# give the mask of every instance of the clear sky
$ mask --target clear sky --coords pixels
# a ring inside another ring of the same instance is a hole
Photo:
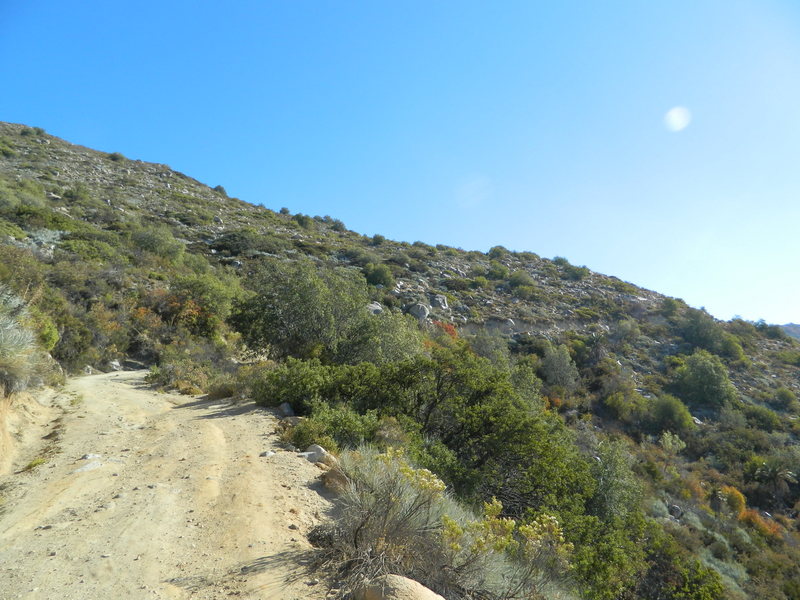
[[[332,215],[361,233],[483,250],[495,245],[556,257],[677,297],[726,319],[734,315],[782,323],[800,319],[800,2],[771,0],[490,2],[299,0],[69,2],[50,0],[0,0],[0,119],[39,127],[76,143],[170,166],[246,201],[313,215]]]

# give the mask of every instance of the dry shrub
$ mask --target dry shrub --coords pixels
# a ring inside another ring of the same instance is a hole
[[[349,483],[338,498],[339,517],[334,523],[319,527],[312,532],[311,541],[320,547],[319,566],[333,568],[344,582],[341,597],[371,578],[392,573],[409,577],[451,600],[489,600],[536,599],[558,582],[564,581],[569,567],[566,557],[572,547],[564,541],[558,523],[553,516],[543,515],[523,526],[501,515],[502,505],[496,501],[485,504],[483,517],[477,518],[448,496],[441,480],[427,470],[413,468],[398,451],[390,449],[382,455],[371,448],[342,454],[339,467]]]
[[[749,525],[755,529],[758,533],[767,538],[777,538],[780,534],[780,525],[774,521],[768,520],[762,517],[756,509],[745,509],[740,517],[740,521]]]
[[[736,487],[726,485],[721,488],[722,494],[726,504],[731,511],[733,512],[737,519],[742,519],[744,513],[746,508],[746,501],[744,496]]]
[[[0,286],[0,397],[25,389],[37,374],[42,362],[38,352],[34,333],[24,323],[27,316],[27,312],[23,302],[8,289],[4,286]]]

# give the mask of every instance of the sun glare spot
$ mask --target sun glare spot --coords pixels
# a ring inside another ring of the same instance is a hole
[[[690,123],[692,117],[690,111],[685,107],[679,105],[668,110],[664,116],[664,124],[669,131],[675,132],[679,132],[686,128]]]

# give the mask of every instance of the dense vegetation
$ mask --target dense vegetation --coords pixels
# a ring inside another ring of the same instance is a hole
[[[387,449],[402,447],[414,468],[427,469],[464,503],[502,508],[496,516],[522,527],[554,520],[569,554],[559,573],[586,599],[800,598],[798,391],[800,387],[800,345],[774,326],[738,320],[719,322],[703,311],[568,262],[494,247],[487,254],[359,235],[331,217],[313,217],[249,205],[163,167],[72,146],[37,129],[1,124],[0,137],[0,373],[4,394],[19,390],[57,363],[69,372],[131,359],[150,366],[154,384],[219,397],[246,392],[266,406],[288,401],[305,419],[287,434],[287,442],[343,450],[367,444]]]

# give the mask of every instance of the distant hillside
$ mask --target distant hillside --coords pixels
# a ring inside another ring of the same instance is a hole
[[[0,292],[17,327],[29,327],[40,349],[66,370],[102,369],[130,359],[151,366],[151,383],[189,393],[207,392],[214,398],[247,392],[264,404],[288,398],[308,420],[286,435],[298,447],[319,440],[344,448],[364,441],[381,444],[400,439],[408,452],[472,506],[501,499],[507,515],[522,519],[544,514],[556,516],[575,550],[573,578],[583,597],[594,599],[800,598],[798,515],[800,508],[800,344],[786,334],[798,329],[739,320],[722,322],[680,301],[557,258],[495,247],[486,253],[421,242],[407,243],[352,232],[334,216],[311,216],[250,204],[163,166],[72,145],[37,128],[0,122]],[[7,389],[19,384],[13,377],[0,335],[0,374]]]
[[[800,325],[792,323],[782,325],[782,329],[790,336],[796,339],[800,339]]]

